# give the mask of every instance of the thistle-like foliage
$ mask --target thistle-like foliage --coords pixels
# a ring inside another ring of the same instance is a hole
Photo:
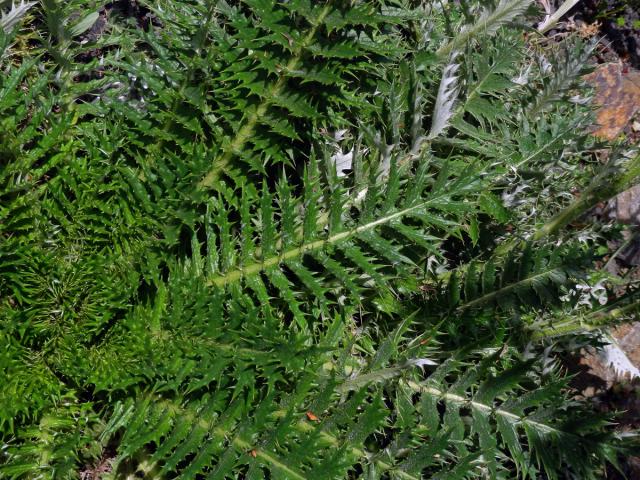
[[[477,7],[479,14],[476,21],[470,24],[464,25],[456,36],[438,49],[438,54],[443,55],[450,54],[466,44],[468,41],[473,40],[478,36],[495,34],[499,28],[519,18],[533,4],[532,0],[500,0],[497,4],[486,6]]]
[[[195,145],[203,144],[214,154],[198,186],[208,189],[235,177],[237,170],[264,172],[266,166],[295,163],[301,154],[300,146],[309,142],[319,127],[341,128],[357,121],[359,113],[370,114],[373,107],[370,100],[384,71],[377,65],[395,66],[407,49],[401,42],[399,24],[416,16],[409,10],[388,9],[377,2],[359,2],[348,7],[344,2],[296,0],[292,2],[253,1],[233,2],[142,2],[157,19],[148,31],[136,33],[140,48],[115,64],[128,75],[109,94],[113,101],[144,102],[145,123],[132,118],[131,134],[139,139],[141,134],[164,138],[157,151],[179,149],[190,155]]]
[[[35,2],[26,2],[22,1],[18,4],[12,3],[7,11],[3,11],[0,15],[0,29],[4,31],[5,34],[9,34],[25,15],[34,4],[35,6]]]
[[[637,293],[631,288],[614,303],[591,309],[574,294],[577,283],[591,279],[593,262],[603,249],[598,236],[587,246],[567,226],[591,204],[638,177],[635,159],[614,152],[606,167],[590,160],[593,141],[583,135],[591,111],[581,102],[571,102],[580,69],[574,58],[584,50],[567,40],[566,55],[547,55],[526,44],[516,24],[534,20],[525,15],[532,1],[460,2],[443,7],[442,2],[209,0],[114,2],[99,9],[89,2],[42,1],[2,33],[0,92],[0,369],[4,383],[0,397],[0,475],[4,478],[83,478],[98,472],[107,478],[419,479],[424,478],[600,478],[606,463],[614,464],[627,449],[608,421],[574,399],[563,370],[549,355],[547,336],[572,335],[580,326],[594,329],[637,311]],[[570,189],[584,187],[599,167],[618,180],[609,190],[592,185],[576,204]]]
[[[502,265],[498,266],[495,259],[490,259],[482,264],[472,260],[466,267],[463,278],[459,272],[454,270],[449,279],[446,291],[448,304],[460,310],[471,310],[488,305],[496,305],[504,309],[511,309],[522,303],[528,308],[536,305],[551,306],[559,300],[559,287],[567,284],[573,274],[582,272],[580,263],[589,258],[579,248],[566,246],[559,248],[552,248],[546,245],[525,244],[524,248],[510,251],[505,257]],[[574,284],[577,278],[573,278]]]

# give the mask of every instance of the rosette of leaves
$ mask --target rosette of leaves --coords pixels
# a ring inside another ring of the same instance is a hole
[[[64,62],[53,55],[16,55],[2,65],[9,74],[0,78],[0,112],[13,129],[2,142],[4,151],[0,237],[0,334],[3,345],[0,367],[6,380],[0,399],[1,474],[9,478],[76,478],[105,463],[111,477],[180,478],[596,478],[629,447],[603,418],[573,399],[565,375],[542,352],[535,326],[568,320],[558,299],[566,287],[588,275],[595,249],[583,247],[567,227],[582,211],[638,178],[638,160],[624,152],[602,167],[590,159],[589,141],[581,129],[589,120],[589,108],[574,100],[584,48],[565,42],[566,53],[532,62],[522,32],[533,2],[520,0],[457,3],[393,1],[163,1],[138,3],[147,20],[134,24],[122,11],[111,10],[108,32],[120,41],[99,47],[100,79],[74,75],[88,66],[76,52],[83,44],[65,35]],[[67,9],[53,1],[30,9],[32,27],[43,40],[53,17],[66,29],[83,22],[90,2],[75,2]],[[577,185],[586,189],[583,198],[551,200],[548,191],[567,191]],[[615,305],[586,314],[597,326],[616,316]],[[14,24],[8,51],[27,33],[26,24]],[[574,167],[580,163],[596,179],[589,187]],[[627,315],[635,309],[633,295],[620,300]],[[614,180],[606,189],[596,182],[606,176]]]

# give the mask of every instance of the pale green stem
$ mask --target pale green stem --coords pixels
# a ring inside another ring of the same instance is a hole
[[[413,212],[424,208],[433,200],[429,200],[407,208],[365,224],[359,226],[353,229],[341,232],[324,239],[316,240],[290,249],[283,252],[279,255],[267,258],[261,262],[257,262],[238,269],[232,270],[222,275],[209,279],[208,284],[220,287],[239,280],[244,277],[250,275],[254,275],[260,272],[276,266],[282,262],[300,257],[304,254],[321,249],[328,245],[334,244],[347,239],[361,233],[365,232],[403,217]]]
[[[541,326],[538,324],[529,328],[532,330],[531,337],[532,340],[539,340],[561,336],[569,335],[581,332],[587,332],[611,326],[624,319],[629,315],[640,310],[640,300],[624,306],[614,308],[610,310],[594,312],[582,318],[570,318],[564,321],[548,326]]]
[[[592,183],[576,200],[539,229],[532,237],[533,240],[538,240],[553,235],[584,214],[599,203],[606,201],[616,196],[631,187],[640,176],[640,155],[637,155],[630,163],[624,172],[616,174],[610,168],[597,176]]]

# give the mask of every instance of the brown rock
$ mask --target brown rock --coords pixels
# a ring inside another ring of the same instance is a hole
[[[587,82],[595,88],[595,104],[599,106],[597,113],[597,127],[593,134],[608,140],[613,140],[619,136],[640,108],[640,72],[616,63],[610,63],[599,66],[597,70],[586,77]]]

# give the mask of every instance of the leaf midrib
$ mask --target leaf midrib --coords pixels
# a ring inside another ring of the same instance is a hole
[[[267,258],[261,262],[257,262],[246,266],[229,271],[223,275],[208,279],[207,285],[221,287],[237,281],[246,276],[254,275],[269,268],[273,267],[285,261],[297,258],[309,252],[323,249],[326,245],[332,245],[374,228],[405,216],[413,212],[424,208],[435,200],[431,199],[380,218],[352,229],[337,233],[327,238],[315,240],[283,252],[279,255]]]
[[[458,312],[488,302],[501,295],[507,294],[523,286],[528,286],[541,278],[547,277],[555,273],[561,273],[564,271],[559,267],[548,269],[531,276],[525,278],[516,282],[470,301],[458,307]]]

